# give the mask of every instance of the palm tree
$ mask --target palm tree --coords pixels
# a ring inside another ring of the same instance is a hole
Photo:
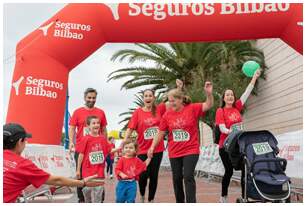
[[[186,92],[194,102],[204,101],[205,99],[202,86],[206,80],[212,81],[214,85],[214,96],[217,101],[225,88],[232,88],[240,96],[250,80],[245,77],[241,70],[243,63],[248,60],[254,60],[260,64],[262,69],[266,69],[263,52],[256,48],[255,41],[233,41],[231,42],[199,43],[181,43],[159,44],[135,44],[142,50],[125,49],[117,52],[110,58],[114,61],[118,60],[122,61],[127,59],[130,64],[142,62],[153,62],[155,66],[139,66],[137,65],[123,68],[111,73],[109,77],[108,81],[129,77],[131,78],[123,83],[122,88],[129,89],[147,85],[153,86],[153,89],[157,90],[162,94],[169,88],[174,87],[176,79],[180,79],[184,82]],[[218,104],[218,102],[205,119],[208,124],[212,125],[214,118],[214,112]]]

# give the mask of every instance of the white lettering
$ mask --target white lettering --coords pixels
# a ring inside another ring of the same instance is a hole
[[[265,6],[265,11],[268,12],[277,12],[276,5],[274,4],[268,4],[266,5]]]
[[[233,14],[235,11],[235,9],[233,5],[229,3],[222,3],[221,6],[221,10],[220,14]]]
[[[215,10],[214,8],[214,4],[212,3],[208,3],[207,5],[206,3],[206,7],[205,5],[206,9],[205,13],[206,15],[210,15],[214,14]]]
[[[197,16],[202,15],[204,10],[203,8],[203,4],[197,4],[199,3],[195,4],[192,4],[192,5],[191,9],[193,14]]]
[[[262,3],[252,3],[252,11],[250,12],[255,13],[261,13],[262,12],[264,8],[264,4]],[[256,7],[259,6],[258,8]]]
[[[152,16],[152,12],[153,6],[151,3],[145,3],[144,5],[143,3],[142,10],[143,15],[148,16]]]
[[[136,16],[140,14],[141,13],[141,9],[140,8],[137,4],[131,3],[129,5],[130,8],[135,9],[134,14],[133,11],[129,10],[129,16]]]
[[[32,84],[32,76],[28,76],[27,79],[26,84],[30,84],[28,85]]]
[[[290,4],[288,3],[283,3],[285,4],[279,3],[278,4],[278,9],[281,11],[288,11],[290,7]]]
[[[167,13],[163,12],[165,4],[154,4],[154,19],[157,20],[162,20],[166,18],[166,14]]]

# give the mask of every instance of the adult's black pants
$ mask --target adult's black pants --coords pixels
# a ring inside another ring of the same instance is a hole
[[[172,169],[173,186],[175,194],[176,202],[179,203],[184,203],[185,201],[185,194],[186,196],[186,202],[189,203],[196,203],[196,185],[194,177],[194,173],[196,165],[198,161],[199,155],[197,154],[192,154],[194,155],[189,155],[181,157],[175,158],[170,158],[171,169]],[[185,191],[184,193],[183,182],[184,181]]]
[[[224,150],[226,149],[222,148],[220,149],[219,150],[219,155],[223,164],[225,171],[224,175],[222,179],[222,191],[221,196],[227,196],[228,194],[228,189],[232,175],[233,175],[233,167],[229,157],[229,154]],[[241,187],[242,197],[244,197],[244,176],[245,172],[244,170],[244,166],[242,167],[241,178]]]
[[[77,195],[79,200],[77,201],[81,202],[85,202],[84,196],[82,191],[83,187],[77,187]],[[78,161],[79,153],[75,152],[75,155],[76,167],[76,169],[78,165]],[[81,166],[81,170],[80,173],[82,179],[82,168]]]
[[[158,178],[159,170],[161,162],[163,156],[163,152],[159,152],[161,153],[154,153],[153,157],[150,163],[147,168],[147,170],[142,173],[141,173],[138,183],[139,181],[139,188],[141,196],[144,196],[147,184],[148,178],[149,180],[149,188],[148,201],[154,200],[155,195],[156,193],[158,182]],[[141,154],[137,156],[139,157],[142,161],[145,161],[147,159],[147,155],[145,154]]]

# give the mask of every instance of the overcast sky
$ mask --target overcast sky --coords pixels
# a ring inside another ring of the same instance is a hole
[[[135,48],[134,44],[106,44],[98,50],[79,65],[69,74],[69,93],[70,97],[69,106],[69,110],[71,114],[77,108],[83,105],[83,92],[88,87],[92,87],[98,89],[98,97],[96,105],[104,110],[106,114],[108,122],[108,130],[119,129],[124,125],[118,125],[118,123],[121,119],[117,116],[121,113],[127,111],[128,108],[133,106],[134,94],[138,92],[141,89],[129,90],[120,90],[122,84],[122,80],[116,80],[107,83],[107,76],[112,72],[128,65],[127,63],[114,62],[110,61],[112,54],[120,49]],[[20,4],[4,4],[4,11],[3,15],[4,19],[4,77],[3,81],[4,89],[3,102],[4,110],[3,121],[5,121],[7,111],[13,71],[15,64],[15,49],[18,42],[28,34],[37,28],[43,23],[50,18],[57,12],[65,6],[65,4],[24,4],[18,3]]]

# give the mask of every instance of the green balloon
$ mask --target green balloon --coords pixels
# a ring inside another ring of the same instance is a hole
[[[260,68],[260,66],[257,62],[253,61],[248,61],[244,63],[242,67],[242,70],[244,74],[248,77],[253,77],[254,73],[255,75],[256,70]]]

